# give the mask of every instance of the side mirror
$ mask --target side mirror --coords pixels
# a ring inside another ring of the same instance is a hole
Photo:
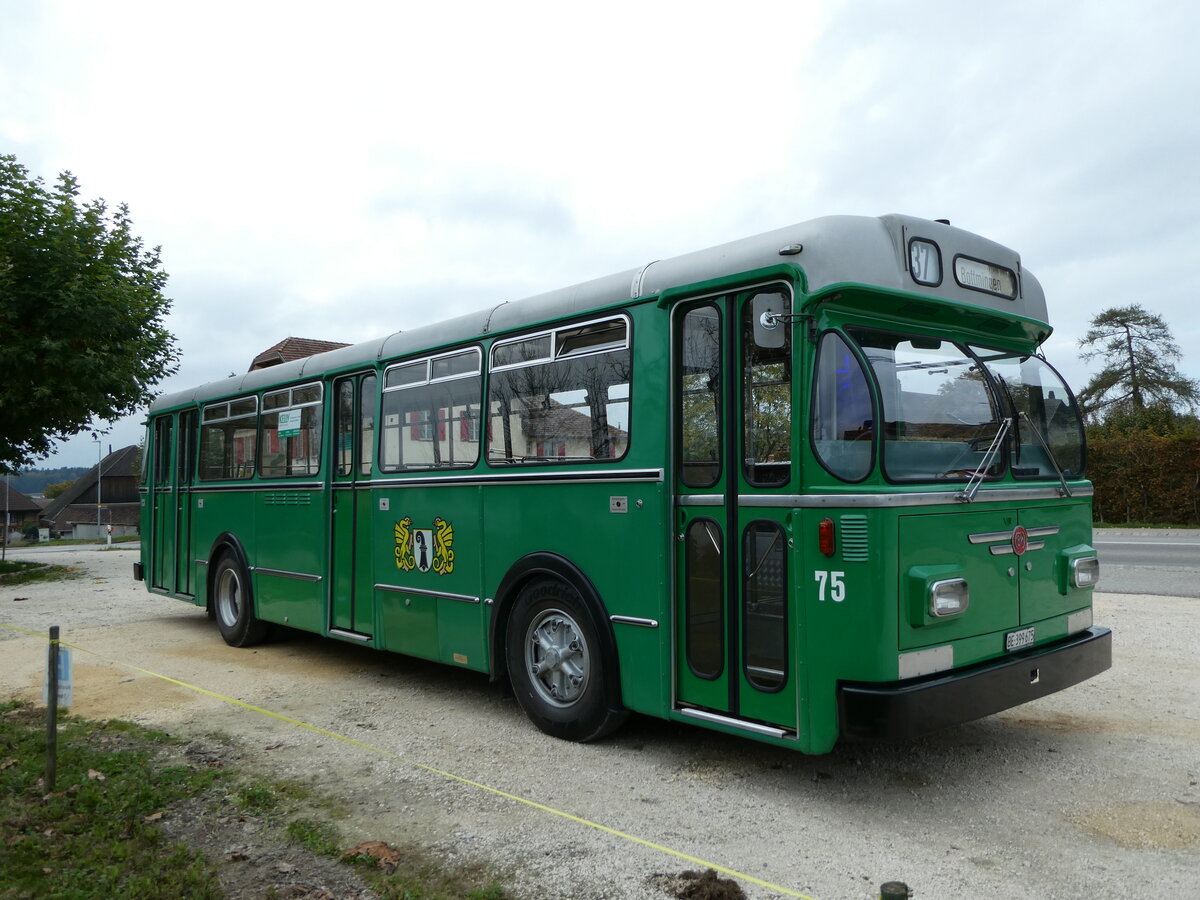
[[[781,293],[764,293],[755,295],[752,299],[752,309],[753,339],[756,346],[766,349],[776,349],[784,347],[786,343],[790,318],[786,297]]]

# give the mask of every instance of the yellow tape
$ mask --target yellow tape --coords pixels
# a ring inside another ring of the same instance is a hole
[[[800,900],[815,900],[809,896],[746,874],[589,820],[413,760],[349,737],[310,724],[129,663],[110,659],[95,651],[60,640],[60,645],[92,656],[111,664],[151,676],[192,691],[363,749],[405,764],[513,801],[639,845],[651,849]],[[48,635],[0,622],[0,627],[49,640]]]

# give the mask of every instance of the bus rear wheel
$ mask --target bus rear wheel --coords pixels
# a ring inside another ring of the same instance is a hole
[[[220,558],[213,573],[213,608],[219,631],[227,644],[236,647],[246,647],[262,642],[268,634],[270,626],[254,617],[252,591],[249,578],[244,566],[231,554],[225,553]]]
[[[595,740],[611,732],[624,721],[626,714],[609,694],[606,681],[606,662],[590,615],[578,593],[561,581],[545,579],[533,583],[521,592],[510,617],[506,635],[508,668],[514,692],[523,710],[538,728],[552,736],[575,741]]]

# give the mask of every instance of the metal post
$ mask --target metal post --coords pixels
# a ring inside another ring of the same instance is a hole
[[[46,749],[47,754],[46,771],[46,793],[54,792],[55,787],[57,763],[57,728],[59,656],[59,626],[51,626],[49,630],[50,640],[48,652],[48,681]]]
[[[97,484],[96,519],[96,533],[98,542],[101,535],[101,485],[102,463],[102,443],[97,435],[93,435],[97,439],[98,451]]]

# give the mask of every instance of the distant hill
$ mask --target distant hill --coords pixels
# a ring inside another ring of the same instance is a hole
[[[13,489],[28,496],[42,494],[48,485],[64,482],[74,482],[90,469],[86,467],[64,467],[51,469],[31,469],[14,476],[10,476],[9,481]]]

